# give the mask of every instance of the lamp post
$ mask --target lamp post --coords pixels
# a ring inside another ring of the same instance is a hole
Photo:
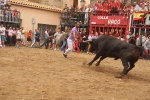
[[[80,1],[81,7],[84,6],[86,1],[84,0],[82,0]]]

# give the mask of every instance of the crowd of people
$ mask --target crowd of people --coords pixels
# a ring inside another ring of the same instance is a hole
[[[141,51],[140,52],[140,58],[147,59],[149,59],[148,55],[150,54],[150,35],[146,34],[148,33],[142,34],[142,33],[138,36],[133,36],[133,35],[130,31],[128,34],[124,39],[124,36],[120,37],[119,35],[114,35],[113,33],[113,29],[109,34],[105,34],[105,33],[93,30],[92,31],[88,33],[84,30],[80,30],[78,29],[80,25],[79,26],[80,23],[79,22],[75,22],[75,26],[76,25],[72,30],[70,29],[65,29],[65,31],[63,31],[59,28],[57,28],[54,32],[50,29],[46,29],[44,33],[41,33],[41,32],[40,28],[35,29],[33,33],[30,29],[26,35],[24,28],[23,27],[14,29],[16,28],[9,27],[9,29],[6,29],[3,25],[2,23],[0,26],[0,48],[5,48],[5,44],[9,46],[15,46],[16,48],[20,48],[21,45],[28,47],[42,48],[45,44],[45,48],[47,49],[54,50],[58,50],[62,51],[66,50],[63,54],[66,59],[68,53],[71,51],[81,52],[85,52],[88,54],[94,53],[96,52],[92,46],[93,44],[90,42],[85,42],[83,41],[95,39],[103,35],[108,35],[121,40],[122,41],[126,40],[126,42],[133,43],[131,44],[139,46],[145,49]],[[107,12],[109,8],[114,11],[113,7],[117,7],[116,8],[118,12],[121,8],[122,9],[125,11],[124,9],[127,7],[128,9],[128,11],[143,11],[140,9],[145,9],[145,11],[148,11],[149,7],[149,3],[145,0],[138,3],[136,1],[132,7],[129,3],[127,4],[125,4],[123,0],[121,2],[119,1],[114,2],[113,0],[109,2],[106,0],[102,2],[99,0],[98,0],[92,8],[90,6],[86,7],[87,6],[80,8],[82,9],[74,8],[69,9],[66,4],[65,7],[63,10],[67,11],[76,12],[78,11],[87,12],[94,10],[102,10]],[[41,40],[42,35],[44,35],[44,40]],[[119,29],[118,32],[120,32]],[[135,10],[130,10],[133,9]]]
[[[139,2],[135,1],[134,0],[133,4],[129,3],[125,3],[124,0],[115,0],[117,1],[111,0],[99,0],[97,1],[96,1],[94,5],[83,6],[80,8],[77,6],[73,6],[70,8],[69,8],[66,3],[64,9],[63,7],[63,12],[61,20],[62,20],[62,23],[74,23],[75,21],[79,21],[85,24],[88,23],[90,16],[89,18],[90,13],[97,14],[101,14],[99,13],[100,11],[103,15],[108,14],[108,15],[111,14],[124,15],[123,19],[124,18],[128,18],[129,16],[127,15],[132,14],[134,14],[136,12],[142,12],[146,13],[150,11],[150,5],[148,1],[146,0],[140,0]]]
[[[46,29],[44,34],[41,33],[40,28],[36,29],[33,33],[30,29],[26,35],[24,28],[23,27],[19,28],[15,28],[17,29],[10,27],[10,28],[6,30],[2,23],[0,26],[0,48],[5,48],[6,44],[8,46],[15,46],[16,48],[20,48],[20,46],[33,47],[38,48],[42,48],[45,44],[45,48],[47,49],[54,50],[58,50],[62,51],[66,50],[69,45],[67,41],[68,37],[72,36],[71,37],[71,40],[74,35],[71,36],[72,32],[72,30],[70,30],[66,29],[65,31],[61,31],[60,28],[57,28],[54,32],[50,29]],[[75,32],[78,33],[76,39],[72,42],[78,41],[78,43],[76,46],[74,43],[70,46],[72,46],[72,50],[69,51],[75,51],[79,53],[80,52],[84,52],[88,54],[96,53],[96,52],[92,46],[93,44],[90,42],[86,42],[84,41],[88,40],[92,41],[92,39],[96,39],[101,36],[107,34],[100,32],[100,36],[97,31],[91,31],[88,35],[85,30],[82,30],[78,32],[78,28],[73,30],[77,31]],[[140,46],[141,47],[145,49],[142,51],[140,51],[140,58],[147,59],[149,59],[148,55],[150,54],[150,35],[146,34],[148,33],[142,34],[139,35],[141,36],[134,36],[130,31],[129,33],[126,37],[126,42],[128,42],[134,45]],[[111,36],[115,38],[120,39],[120,41],[124,41],[124,38],[113,36],[115,35],[110,34],[109,36]],[[42,35],[44,35],[44,40],[41,39]],[[78,49],[74,47],[78,47],[80,49]]]

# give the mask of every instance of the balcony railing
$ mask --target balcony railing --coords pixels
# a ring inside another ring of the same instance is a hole
[[[20,23],[20,12],[19,11],[11,10],[1,10],[0,8],[0,22],[5,22],[16,23]]]
[[[90,20],[89,22],[90,18],[90,13],[88,12],[62,12],[60,16],[62,17],[60,17],[61,21],[60,23],[63,24],[74,24],[76,22],[80,22],[80,23],[85,25],[89,25]]]

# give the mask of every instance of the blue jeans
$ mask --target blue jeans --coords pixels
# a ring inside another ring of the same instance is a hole
[[[62,51],[66,45],[67,43],[66,39],[65,41],[64,39],[63,44],[60,49]]]

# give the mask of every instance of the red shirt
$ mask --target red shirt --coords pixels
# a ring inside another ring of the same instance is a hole
[[[106,9],[108,10],[108,3],[106,1],[103,5],[105,8]]]
[[[113,5],[115,5],[117,4],[113,1],[111,2],[110,3],[111,8],[115,6]]]
[[[16,11],[13,12],[13,13],[16,18],[18,16],[18,12]]]
[[[101,6],[97,3],[95,3],[96,8],[99,9],[100,7]]]
[[[30,32],[27,34],[27,38],[31,38],[31,34]]]
[[[116,2],[116,5],[118,9],[120,9],[121,3],[122,2]]]

